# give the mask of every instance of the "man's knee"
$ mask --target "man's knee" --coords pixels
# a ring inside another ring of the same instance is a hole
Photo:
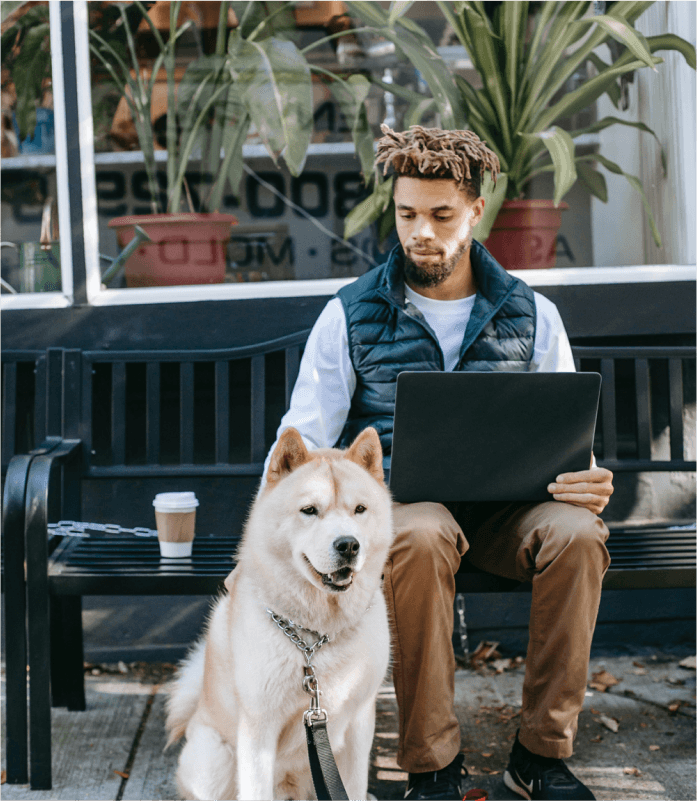
[[[446,507],[438,503],[423,502],[410,504],[395,504],[393,511],[395,538],[391,553],[393,560],[421,563],[423,567],[443,561],[447,562],[453,570],[457,569],[461,557],[468,547],[462,530]]]
[[[537,560],[537,568],[541,570],[550,559],[559,557],[580,563],[587,559],[597,560],[605,570],[609,564],[609,557],[605,543],[609,535],[608,527],[597,515],[585,508],[561,502],[549,502],[550,512]]]

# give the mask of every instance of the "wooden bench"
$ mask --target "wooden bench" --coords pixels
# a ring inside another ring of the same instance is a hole
[[[3,508],[5,601],[7,642],[7,782],[26,783],[28,755],[32,789],[51,789],[50,704],[84,710],[81,608],[82,595],[214,594],[233,566],[232,555],[267,452],[294,385],[307,330],[291,336],[251,347],[202,351],[89,351],[50,349],[46,352],[6,352],[3,356],[3,463],[6,467]],[[597,371],[604,377],[595,452],[600,463],[615,471],[695,471],[695,462],[684,458],[683,384],[686,371],[694,369],[695,351],[689,347],[575,347],[578,369]],[[82,521],[86,500],[94,488],[123,488],[122,514],[96,522],[152,526],[152,511],[145,499],[182,481],[224,482],[225,511],[210,528],[200,525],[190,562],[161,561],[156,538],[114,531],[94,531],[88,536],[59,536],[52,525],[62,520]],[[604,587],[629,588],[695,586],[695,527],[681,520],[682,525],[615,526],[608,545],[613,559]],[[464,562],[455,582],[459,592],[522,590],[530,587],[477,571]],[[670,458],[653,455],[651,403],[662,397],[670,440]],[[29,721],[26,703],[27,663],[29,667]],[[131,492],[136,484],[141,489],[139,500]],[[32,751],[27,749],[27,723]],[[662,383],[666,391],[651,392]]]

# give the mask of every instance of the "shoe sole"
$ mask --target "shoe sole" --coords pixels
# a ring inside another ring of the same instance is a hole
[[[507,769],[503,777],[504,784],[512,791],[524,798],[530,801],[531,796],[526,789],[518,785]]]

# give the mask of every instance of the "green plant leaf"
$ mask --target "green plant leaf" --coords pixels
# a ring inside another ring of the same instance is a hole
[[[635,128],[651,134],[656,139],[661,151],[661,160],[664,177],[667,175],[667,159],[665,151],[660,141],[654,131],[643,123],[625,120],[615,117],[606,117],[601,120],[585,128],[569,132],[572,138],[576,138],[579,136],[600,131],[615,124],[620,124]]]
[[[580,180],[592,194],[606,204],[608,198],[607,185],[604,176],[599,172],[595,170],[585,163],[577,161],[576,166],[577,172]]]
[[[329,83],[329,87],[340,106],[348,125],[351,130],[362,172],[366,181],[372,172],[374,163],[373,135],[368,121],[365,102],[371,87],[370,81],[361,75],[353,75],[346,81],[339,78]]]
[[[431,41],[415,34],[401,25],[394,29],[382,28],[369,28],[368,30],[395,43],[410,61],[419,71],[426,82],[438,107],[444,128],[460,129],[464,127],[464,117],[461,105],[461,97],[450,71]],[[348,3],[352,7],[361,3]],[[371,8],[375,5],[370,3]]]
[[[415,0],[392,0],[390,4],[388,19],[386,24],[390,27],[394,26],[397,20],[405,14],[413,4]]]
[[[393,178],[391,175],[386,181],[376,181],[372,193],[363,201],[355,206],[346,216],[344,222],[344,239],[349,239],[380,218],[387,209],[392,197],[392,190]]]
[[[540,139],[551,156],[554,167],[554,205],[558,206],[564,196],[574,184],[577,178],[575,163],[575,145],[569,133],[556,126],[551,129],[543,131],[520,135],[527,139]]]
[[[652,54],[659,51],[668,50],[676,51],[682,54],[688,64],[692,69],[696,69],[696,54],[695,47],[689,42],[674,34],[669,33],[648,37],[646,41]]]
[[[350,15],[359,19],[371,26],[382,27],[388,25],[389,16],[389,12],[377,3],[364,0],[347,0],[346,5]]]
[[[520,1],[505,3],[499,7],[500,19],[500,31],[504,46],[505,60],[505,79],[508,85],[511,102],[515,104],[518,91],[518,76],[525,40],[525,29],[527,22],[529,3]]]
[[[392,231],[395,227],[396,221],[396,216],[394,200],[391,196],[387,208],[380,218],[378,226],[378,243],[381,248]]]
[[[655,220],[642,184],[639,178],[633,175],[626,173],[615,163],[598,153],[582,157],[577,160],[590,161],[597,161],[610,171],[616,174],[624,176],[630,184],[640,195],[648,220],[654,241],[657,247],[662,247],[661,237],[656,225]]]
[[[406,129],[414,125],[420,124],[425,114],[430,113],[436,109],[436,102],[431,98],[424,98],[419,101],[412,103],[404,114],[404,128]]]
[[[473,49],[468,51],[472,61],[483,80],[486,97],[496,113],[495,127],[501,130],[501,149],[506,159],[510,158],[513,147],[512,135],[510,121],[511,96],[499,63],[499,50],[503,45],[499,38],[492,30],[487,16],[477,11],[469,4],[464,4],[464,10],[461,19],[463,26],[467,31]]]
[[[240,36],[246,39],[264,20],[266,16],[262,2],[258,2],[255,0],[232,0],[231,4],[238,22],[238,27],[235,29]]]
[[[632,52],[637,59],[643,61],[645,65],[656,71],[647,41],[643,34],[631,26],[614,8],[612,14],[600,15],[590,18],[591,22],[596,24],[606,30],[612,38],[624,45]]]
[[[618,81],[613,81],[606,90],[606,93],[615,107],[615,108],[619,109],[619,105],[621,98],[621,88]],[[598,57],[595,53],[590,53],[587,60],[594,65],[599,73],[600,73],[611,66]]]
[[[293,175],[298,175],[302,171],[312,132],[312,89],[309,65],[293,43],[269,37],[259,42],[242,41],[236,56],[230,60],[230,71],[240,90],[241,97],[251,118],[275,163],[279,154],[283,153],[285,162]]]
[[[21,141],[28,137],[33,137],[36,125],[36,110],[43,94],[43,84],[44,78],[51,75],[49,40],[49,23],[41,23],[26,31],[17,57],[14,63],[12,72],[17,96],[15,112]]]
[[[486,172],[481,184],[481,195],[485,201],[483,216],[473,230],[473,238],[480,242],[484,243],[489,236],[492,227],[506,197],[508,182],[508,177],[506,173],[500,173],[495,185],[490,173]]]

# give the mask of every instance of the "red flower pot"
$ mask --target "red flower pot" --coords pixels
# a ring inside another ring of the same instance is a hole
[[[125,269],[127,287],[139,287],[223,283],[225,274],[227,246],[231,235],[231,227],[238,222],[233,215],[214,213],[207,214],[189,213],[133,215],[113,219],[107,224],[116,231],[119,248],[125,247],[134,235],[134,225],[141,225],[153,242],[141,244],[128,260]]]
[[[568,203],[562,202],[556,208],[551,200],[505,200],[497,216],[488,238],[484,244],[497,261],[506,269],[537,269],[554,267],[556,260],[556,240],[561,221],[561,212],[569,208]]]

